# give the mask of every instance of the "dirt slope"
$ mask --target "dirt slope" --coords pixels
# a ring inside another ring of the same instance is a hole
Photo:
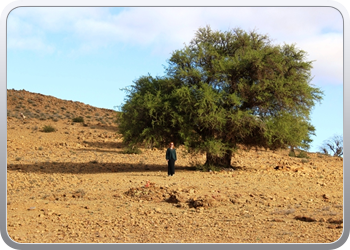
[[[235,171],[207,172],[196,171],[191,165],[192,159],[181,147],[177,149],[178,157],[175,175],[168,178],[164,150],[143,149],[140,155],[123,154],[124,146],[115,124],[116,112],[112,110],[100,109],[82,103],[62,100],[53,97],[22,91],[8,90],[7,145],[7,208],[8,234],[15,241],[23,243],[75,242],[184,243],[239,243],[244,242],[327,243],[336,241],[341,236],[343,228],[343,159],[317,154],[308,154],[308,158],[288,157],[288,151],[240,151],[232,159],[232,164],[237,167]],[[48,133],[42,132],[43,127],[49,125],[55,128],[55,132]],[[72,122],[72,118],[84,117],[84,123]],[[205,156],[197,155],[196,160],[203,162]],[[21,112],[27,117],[23,120]]]

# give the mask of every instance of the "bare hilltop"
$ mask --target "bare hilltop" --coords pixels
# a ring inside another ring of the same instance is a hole
[[[168,177],[164,150],[141,148],[140,154],[128,154],[115,122],[118,115],[117,111],[93,107],[84,103],[65,100],[21,90],[7,90],[7,231],[12,240],[21,243],[233,243],[329,243],[337,241],[343,233],[343,159],[318,153],[308,153],[301,157],[290,157],[288,150],[273,151],[262,149],[247,150],[242,147],[232,159],[233,169],[205,172],[197,170],[195,165],[205,162],[205,155],[190,156],[181,146],[177,148],[178,159],[174,177]]]

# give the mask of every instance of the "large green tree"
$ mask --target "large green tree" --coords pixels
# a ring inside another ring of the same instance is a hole
[[[120,130],[124,137],[125,142],[133,144],[147,142],[156,146],[163,146],[171,140],[184,145],[193,152],[205,152],[207,157],[206,165],[230,166],[232,155],[239,144],[251,147],[279,148],[296,147],[307,149],[311,141],[310,135],[314,134],[315,129],[310,123],[310,112],[316,102],[322,100],[322,92],[311,84],[311,74],[312,62],[306,60],[306,52],[293,45],[273,45],[267,35],[235,29],[224,32],[213,30],[208,26],[198,30],[191,42],[182,49],[173,52],[166,70],[166,76],[154,78],[150,76],[140,77],[129,90],[128,98],[123,106],[119,124]]]

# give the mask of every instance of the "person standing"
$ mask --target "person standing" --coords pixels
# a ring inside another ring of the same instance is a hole
[[[169,145],[169,147],[166,152],[166,159],[168,163],[168,176],[173,176],[175,173],[175,162],[177,159],[176,151],[173,143],[172,141]]]

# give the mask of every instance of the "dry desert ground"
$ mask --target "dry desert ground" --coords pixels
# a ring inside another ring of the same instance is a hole
[[[190,163],[194,161],[205,162],[205,155],[190,156],[182,147],[177,148],[178,159],[174,177],[168,177],[164,151],[141,148],[142,154],[124,154],[125,149],[115,123],[116,111],[100,109],[78,102],[68,101],[26,91],[8,90],[7,143],[7,226],[8,234],[14,241],[22,243],[217,243],[329,243],[339,240],[343,231],[343,159],[316,153],[308,153],[308,158],[289,157],[288,150],[273,151],[261,149],[249,151],[242,149],[231,159],[235,169],[207,172],[198,171]],[[49,125],[55,128],[54,132],[46,133],[41,130]],[[85,122],[72,122],[72,118],[83,116]],[[22,119],[20,112],[27,118]]]

